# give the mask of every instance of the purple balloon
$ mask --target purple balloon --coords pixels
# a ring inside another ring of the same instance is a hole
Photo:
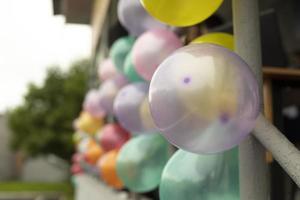
[[[106,113],[107,114],[113,114],[113,106],[114,100],[120,89],[127,84],[128,84],[128,81],[124,75],[120,74],[118,74],[112,79],[107,80],[101,84],[100,88],[99,89],[100,101],[100,105]]]
[[[151,80],[149,93],[150,107],[153,118],[155,123],[165,137],[173,144],[187,151],[198,153],[214,153],[223,151],[231,148],[237,145],[250,133],[254,126],[259,113],[259,107],[260,103],[258,86],[254,75],[247,64],[235,53],[223,47],[211,44],[192,44],[180,49],[166,59],[159,67]]]
[[[147,99],[149,85],[146,83],[133,83],[121,89],[116,98],[114,104],[114,112],[120,124],[126,129],[130,132],[136,134],[149,133],[154,132],[157,130],[153,122],[150,112],[148,98]]]
[[[87,93],[87,94],[84,100],[83,106],[84,110],[94,117],[98,117],[96,118],[103,117],[105,115],[105,111],[103,109],[100,104],[100,94],[99,90],[93,89]]]
[[[168,26],[166,25],[161,23],[148,14],[141,4],[139,0],[119,0],[118,7],[118,17],[121,24],[127,29],[130,34],[134,36],[138,36],[144,32],[150,29],[159,28],[165,28]]]
[[[150,81],[155,71],[161,62],[176,50],[182,46],[182,43],[178,37],[171,31],[164,29],[154,29],[146,32],[139,37],[136,41],[133,47],[132,52],[132,60],[138,74],[146,80]]]

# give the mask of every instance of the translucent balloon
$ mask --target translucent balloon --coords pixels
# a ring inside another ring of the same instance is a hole
[[[161,200],[215,200],[240,200],[239,193],[239,178],[238,155],[238,150],[236,148],[220,154],[204,155],[199,155],[180,150],[177,151],[168,162],[163,171],[162,177],[159,190]]]
[[[118,151],[116,150],[112,150],[114,151],[110,151],[102,156],[97,165],[99,169],[99,171],[104,182],[105,182],[109,185],[117,189],[121,189],[123,187],[123,183],[122,182],[119,178],[116,171],[116,162],[118,154]]]
[[[173,144],[187,151],[198,153],[213,153],[223,151],[231,148],[239,144],[250,132],[253,128],[260,109],[259,108],[260,103],[257,83],[253,73],[248,66],[239,56],[225,48],[211,44],[193,44],[182,48],[168,58],[160,65],[153,78],[150,85],[149,96],[151,113],[155,123],[165,137]]]
[[[127,29],[130,34],[134,36],[138,36],[144,32],[150,29],[157,28],[163,28],[167,26],[163,24],[155,19],[147,13],[141,4],[139,0],[120,0],[118,4],[118,17],[121,24]]]
[[[102,130],[99,132],[99,136],[98,136],[100,144],[104,151],[110,151],[114,149],[118,149],[122,147],[122,145],[126,143],[129,139],[130,138],[130,134],[123,128],[120,125],[116,124],[109,124],[105,126],[104,126]]]
[[[180,0],[140,0],[145,8],[152,16],[161,21],[167,24],[175,26],[188,26],[193,25],[199,23],[203,21],[212,15],[219,7],[222,4],[223,0],[184,0],[186,1]]]
[[[114,76],[118,74],[118,72],[115,66],[114,65],[113,61],[109,58],[106,59],[102,62],[100,64],[98,68],[98,76],[101,81],[105,81],[105,80],[113,78]]]
[[[110,50],[110,56],[116,68],[121,72],[123,72],[123,66],[127,55],[130,51],[135,41],[135,38],[130,36],[128,36],[120,38],[114,42]]]
[[[92,134],[92,135],[96,133],[98,129],[100,129],[101,128],[103,124],[103,120],[102,118],[98,118],[94,117],[87,112],[82,111],[78,119],[75,122],[75,127],[76,129],[85,133]]]
[[[136,68],[137,73],[146,80],[150,81],[154,72],[160,63],[168,56],[177,49],[182,46],[182,43],[178,37],[172,32],[165,29],[155,29],[146,32],[139,37],[133,47],[132,51],[132,55],[133,63]]]
[[[156,188],[159,184],[161,176],[162,171],[170,155],[168,144],[164,138],[159,134],[154,134],[150,135],[141,135],[136,137],[132,139],[124,145],[121,149],[117,159],[117,173],[120,178],[123,182],[125,186],[134,192],[145,192],[150,191]]]
[[[119,122],[125,129],[134,134],[138,134],[156,131],[156,128],[154,124],[150,113],[148,99],[147,97],[148,93],[148,89],[149,85],[146,83],[135,83],[128,85],[121,89],[116,98],[114,104],[114,112]]]
[[[87,93],[87,94],[84,100],[83,106],[84,110],[94,117],[99,118],[103,117],[105,114],[104,110],[103,109],[100,104],[100,94],[99,90],[93,89]]]
[[[91,164],[96,164],[98,160],[104,153],[103,149],[97,144],[95,142],[93,145],[89,146],[87,150],[84,155],[85,155],[86,161]]]
[[[132,53],[130,52],[127,56],[125,60],[124,69],[124,73],[128,80],[130,80],[132,82],[140,82],[145,80],[139,76],[136,71],[132,61]]]
[[[201,36],[193,40],[192,43],[199,43],[197,44],[204,43],[210,43],[219,45],[227,48],[233,51],[234,51],[234,39],[233,35],[226,33],[216,32],[218,33],[209,33]]]
[[[127,79],[122,75],[120,74],[111,79],[110,79],[101,84],[100,88],[99,89],[100,101],[100,105],[107,114],[113,114],[113,106],[114,100],[119,90],[128,83]]]

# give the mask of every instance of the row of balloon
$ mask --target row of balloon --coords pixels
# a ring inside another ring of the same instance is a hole
[[[259,112],[260,101],[258,87],[254,75],[246,63],[234,52],[233,36],[225,33],[211,33],[203,35],[183,47],[182,41],[174,32],[174,26],[190,26],[203,21],[213,14],[222,5],[222,0],[152,0],[118,0],[118,19],[130,34],[115,41],[110,50],[109,57],[99,65],[99,77],[102,83],[100,87],[89,91],[83,103],[83,111],[75,123],[76,132],[74,138],[78,153],[74,157],[73,173],[81,173],[84,167],[78,163],[84,162],[96,166],[102,180],[112,187],[119,189],[124,187],[134,192],[148,192],[159,186],[161,200],[203,199],[209,200],[222,199],[239,199],[238,166],[238,151],[236,147],[252,130]],[[180,149],[172,156],[168,141]]]

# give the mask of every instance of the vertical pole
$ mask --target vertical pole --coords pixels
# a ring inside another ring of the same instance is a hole
[[[260,37],[259,12],[258,0],[233,0],[233,18],[235,41],[235,47],[237,52],[248,64],[250,66],[256,77],[259,85],[261,97],[261,103],[262,101],[262,65],[261,60]],[[269,183],[267,166],[265,156],[265,149],[252,135],[239,145],[240,180],[240,200],[269,200]]]

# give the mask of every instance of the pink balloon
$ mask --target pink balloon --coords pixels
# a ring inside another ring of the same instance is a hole
[[[162,29],[155,29],[146,32],[139,37],[133,47],[132,54],[133,63],[136,68],[137,73],[146,80],[150,81],[156,69],[161,62],[172,53],[177,49],[181,47],[182,43],[178,37],[172,32],[168,30]]]
[[[123,128],[120,125],[116,124],[108,124],[98,133],[99,135],[100,146],[102,147],[104,151],[110,151],[112,150],[121,148],[125,142],[126,143],[130,138],[130,134]]]
[[[71,167],[71,173],[74,175],[78,174],[82,174],[84,172],[82,168],[78,163],[74,163]]]
[[[102,62],[100,64],[98,68],[98,76],[101,81],[104,81],[108,79],[112,78],[117,75],[118,72],[117,71],[111,59],[109,58],[106,59]]]
[[[99,90],[93,89],[87,93],[87,94],[84,101],[83,106],[84,110],[94,117],[103,117],[105,114],[105,112],[101,106],[100,102],[101,98],[101,96]]]
[[[80,153],[76,153],[72,155],[72,162],[75,163],[79,163],[83,161],[84,161],[84,155]]]

